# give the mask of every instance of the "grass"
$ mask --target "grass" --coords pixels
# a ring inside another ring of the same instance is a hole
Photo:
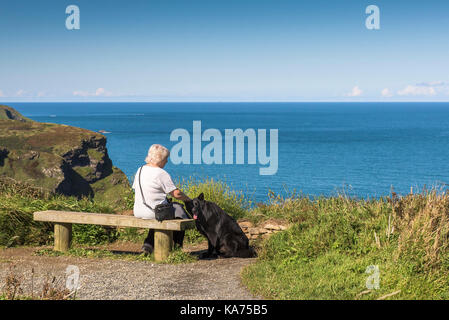
[[[172,264],[188,263],[197,261],[196,257],[177,248],[172,251],[166,260],[159,262],[155,262],[153,254],[146,256],[146,255],[127,252],[116,252],[109,250],[77,246],[72,248],[65,252],[59,252],[52,249],[40,249],[35,252],[35,255],[42,256],[68,256],[88,258],[94,258],[117,259],[131,261],[142,261],[155,263]]]
[[[283,216],[293,224],[287,231],[276,234],[263,243],[259,251],[259,258],[256,263],[246,268],[242,273],[243,282],[255,293],[271,299],[377,299],[391,293],[396,293],[388,299],[449,299],[449,195],[443,192],[425,190],[421,193],[399,197],[395,194],[390,197],[368,200],[351,199],[344,196],[312,199],[304,197],[279,198],[267,205],[256,209],[254,214],[275,217]],[[368,290],[366,283],[370,274],[366,273],[369,266],[377,266],[379,270],[379,289]]]
[[[205,199],[216,203],[225,211],[236,219],[246,217],[251,206],[252,202],[246,198],[243,192],[233,190],[223,181],[218,181],[212,178],[200,179],[191,177],[188,179],[179,181],[177,184],[181,190],[182,190],[192,199],[198,196],[199,194],[204,193]]]
[[[271,299],[449,299],[449,194],[442,190],[424,190],[420,193],[399,196],[393,192],[391,196],[377,199],[356,199],[345,195],[312,198],[294,194],[284,197],[270,193],[266,203],[253,205],[242,192],[235,192],[224,182],[211,179],[199,180],[193,179],[179,182],[181,189],[192,198],[203,192],[206,198],[217,203],[235,218],[248,220],[257,223],[267,220],[280,220],[288,223],[290,227],[257,244],[259,256],[256,262],[242,271],[242,282],[255,294]],[[106,203],[90,199],[80,199],[46,194],[42,191],[12,184],[0,184],[0,246],[48,244],[52,241],[52,226],[32,221],[32,212],[47,209],[113,213],[114,209]],[[96,245],[118,240],[142,242],[146,235],[142,230],[128,228],[122,229],[106,228],[95,226],[74,226],[74,248],[66,254],[75,256],[153,261],[151,257],[136,255],[119,255],[103,249],[89,249],[86,245]],[[165,263],[181,263],[190,262],[196,258],[176,249]],[[367,289],[369,266],[377,266],[379,271],[379,288]],[[186,234],[186,243],[197,243],[205,240],[196,230],[189,230]],[[125,200],[128,208],[132,208],[134,195],[130,192]],[[39,254],[60,255],[50,250],[43,250]]]
[[[3,178],[0,182],[0,246],[33,245],[39,245],[46,244],[52,241],[53,233],[52,224],[48,223],[33,221],[32,213],[38,211],[53,210],[78,211],[108,213],[113,213],[114,209],[106,203],[97,202],[87,198],[81,199],[52,194],[46,192],[32,187],[23,183],[19,183]],[[75,242],[84,243],[98,243],[115,240],[118,237],[114,230],[97,226],[85,226],[75,225],[73,229],[73,237]]]
[[[41,289],[33,287],[35,276],[34,268],[32,268],[31,283],[32,283],[30,292],[25,293],[22,284],[23,286],[24,275],[17,275],[16,269],[16,265],[9,265],[9,272],[5,279],[5,283],[0,294],[0,300],[61,300],[76,299],[76,291],[71,292],[66,288],[64,279],[47,274],[42,285]]]

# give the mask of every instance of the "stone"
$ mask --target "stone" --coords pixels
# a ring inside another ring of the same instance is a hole
[[[259,233],[259,228],[248,228],[248,230],[249,234],[254,235],[260,234]]]
[[[252,228],[253,226],[253,224],[251,222],[247,221],[241,221],[243,222],[239,222],[240,227],[243,229],[243,228],[247,229],[248,228]]]
[[[281,230],[281,227],[279,225],[271,224],[273,223],[269,223],[265,225],[264,224],[264,228],[272,230]]]

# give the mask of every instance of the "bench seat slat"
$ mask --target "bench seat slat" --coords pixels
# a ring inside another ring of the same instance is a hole
[[[34,221],[42,221],[58,223],[92,224],[105,226],[128,227],[144,228],[160,230],[167,230],[180,231],[195,228],[195,220],[191,219],[185,219],[167,220],[160,222],[153,220],[142,219],[137,217],[112,214],[89,213],[81,212],[72,212],[48,210],[49,211],[34,212]]]

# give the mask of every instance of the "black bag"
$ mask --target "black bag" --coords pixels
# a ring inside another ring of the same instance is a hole
[[[167,203],[162,203],[157,205],[154,209],[146,203],[142,189],[141,184],[141,179],[140,179],[142,167],[141,166],[139,173],[139,185],[144,205],[154,211],[156,220],[160,222],[164,220],[170,220],[175,219],[175,209],[173,206],[172,202],[167,197]]]

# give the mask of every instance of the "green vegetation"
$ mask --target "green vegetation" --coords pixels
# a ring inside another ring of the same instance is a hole
[[[109,250],[103,249],[92,248],[78,245],[73,247],[67,252],[61,252],[55,251],[51,249],[41,249],[35,252],[36,255],[55,256],[71,256],[89,258],[99,258],[118,259],[132,261],[145,261],[155,263],[154,256],[153,254],[146,256],[143,254],[138,254],[131,252],[113,252]],[[172,251],[166,260],[160,263],[174,264],[194,262],[197,258],[188,253],[184,252],[178,248]]]
[[[177,186],[187,194],[192,199],[198,196],[199,194],[204,193],[205,199],[215,202],[225,211],[236,219],[246,217],[251,206],[251,201],[247,200],[244,194],[240,191],[234,191],[224,181],[217,181],[212,178],[200,179],[191,178],[187,180],[182,180],[177,183]]]
[[[253,214],[269,217],[283,218],[291,222],[291,226],[287,231],[275,234],[261,245],[258,262],[249,266],[242,273],[243,281],[253,292],[272,299],[377,299],[392,293],[389,299],[449,299],[449,195],[442,192],[424,190],[421,194],[388,197],[375,200],[363,200],[351,199],[344,196],[312,199],[306,197],[272,198],[270,204],[254,209]],[[379,289],[367,289],[366,282],[370,274],[366,272],[368,266],[379,266]]]
[[[23,116],[18,112],[14,109],[8,106],[2,105],[0,105],[0,120],[11,120],[28,121],[32,121],[32,120]]]
[[[110,205],[85,198],[79,199],[50,193],[44,190],[39,189],[24,183],[18,183],[13,180],[6,178],[0,178],[0,246],[33,245],[40,245],[52,242],[53,232],[52,225],[48,223],[33,221],[32,214],[37,211],[52,210],[80,211],[87,212],[114,213],[114,209]],[[83,243],[96,244],[117,239],[116,231],[99,226],[95,226],[73,225],[73,238],[75,243]]]
[[[124,173],[113,165],[107,153],[106,144],[106,138],[101,134],[80,128],[64,125],[48,123],[42,123],[25,118],[12,108],[5,106],[0,106],[0,175],[60,194],[79,197],[88,196],[98,197],[98,200],[113,203],[114,207],[123,206],[122,199],[129,188],[129,183]]]
[[[70,197],[56,194],[35,187],[25,183],[20,183],[8,178],[0,178],[0,246],[37,245],[51,244],[53,240],[53,233],[52,224],[32,221],[32,213],[37,211],[54,210],[106,213],[113,213],[117,211],[109,201],[87,198]],[[222,182],[217,182],[209,179],[182,184],[182,189],[192,197],[202,192],[214,199],[218,204],[226,208],[230,214],[237,217],[244,215],[249,207],[242,194],[232,191]],[[73,229],[73,243],[81,245],[97,245],[119,240],[138,242],[143,242],[147,231],[134,228],[115,228],[90,225],[82,225],[74,224]],[[204,241],[204,237],[196,230],[186,230],[185,243],[197,243]],[[133,209],[134,195],[131,188],[124,195],[123,201],[127,210]]]
[[[179,182],[180,188],[193,198],[203,191],[206,198],[216,202],[235,218],[242,218],[258,223],[268,220],[284,221],[290,225],[289,229],[275,234],[266,240],[256,244],[259,255],[257,261],[242,271],[242,281],[254,293],[270,299],[377,299],[393,293],[388,299],[449,299],[449,195],[444,192],[435,190],[425,190],[418,194],[401,196],[394,194],[390,197],[363,200],[344,196],[311,198],[294,195],[284,198],[270,193],[268,203],[252,206],[243,193],[233,191],[223,182],[206,179]],[[52,225],[32,221],[32,212],[49,209],[75,211],[113,213],[115,209],[110,203],[96,199],[68,197],[49,193],[25,184],[18,184],[11,180],[2,180],[0,184],[0,246],[52,244]],[[75,256],[153,261],[151,257],[134,254],[119,254],[103,249],[88,247],[118,240],[143,242],[147,230],[128,228],[121,229],[82,225],[74,225],[74,247],[66,254]],[[379,289],[367,289],[366,282],[370,275],[367,271],[368,266],[379,266]],[[194,261],[195,257],[176,249],[165,263],[182,263]],[[186,243],[195,243],[205,240],[196,230],[188,230],[186,237]],[[123,199],[128,209],[132,209],[134,195],[130,189]],[[61,254],[44,248],[38,254],[57,255]]]

